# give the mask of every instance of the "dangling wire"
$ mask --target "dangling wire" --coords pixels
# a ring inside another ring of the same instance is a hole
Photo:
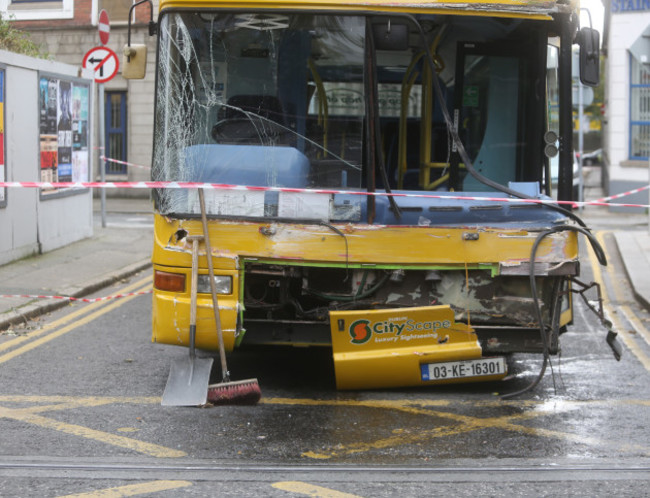
[[[502,395],[500,399],[509,399],[517,396],[529,391],[537,386],[543,377],[550,361],[550,357],[548,341],[540,303],[538,298],[534,264],[538,247],[545,238],[553,234],[566,231],[571,231],[581,233],[587,237],[596,255],[599,262],[602,266],[607,266],[607,261],[605,253],[602,247],[592,233],[585,228],[568,225],[560,225],[540,233],[534,243],[531,251],[530,262],[530,283],[532,296],[538,321],[540,334],[543,350],[543,361],[541,369],[536,379],[528,386],[518,391]]]

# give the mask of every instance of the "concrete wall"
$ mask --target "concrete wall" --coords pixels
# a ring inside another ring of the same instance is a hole
[[[70,195],[42,198],[38,188],[7,188],[6,193],[6,203],[0,209],[0,265],[23,257],[52,250],[78,240],[91,236],[93,232],[92,213],[92,190],[86,190]],[[5,118],[5,156],[7,180],[21,182],[40,181],[39,77],[41,73],[66,79],[81,76],[92,84],[92,73],[86,71],[80,72],[78,67],[28,57],[0,50],[0,62],[5,72],[4,114]],[[91,84],[89,99],[91,114],[94,109],[93,88]],[[91,151],[94,145],[91,130],[89,147]],[[89,124],[92,130],[92,117]]]

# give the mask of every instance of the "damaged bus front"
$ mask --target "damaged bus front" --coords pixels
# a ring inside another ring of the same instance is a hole
[[[575,218],[550,198],[549,157],[560,151],[559,198],[571,200],[571,48],[578,32],[575,5],[552,1],[447,3],[441,2],[253,2],[190,2],[162,0],[159,18],[153,180],[213,184],[203,191],[225,351],[247,344],[318,345],[332,348],[338,389],[351,389],[496,379],[506,375],[505,353],[519,352],[557,353],[559,333],[571,322],[570,278],[579,274],[577,233],[560,229]],[[192,240],[202,235],[201,206],[196,188],[155,190],[153,341],[188,347]],[[218,350],[205,250],[199,254],[196,347],[206,350]]]

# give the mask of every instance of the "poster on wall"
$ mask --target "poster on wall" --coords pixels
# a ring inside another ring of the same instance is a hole
[[[89,84],[53,77],[42,76],[39,81],[40,137],[40,177],[42,182],[88,182],[89,173]],[[64,191],[76,191],[84,189],[52,189],[41,189],[41,194],[45,196]]]
[[[4,88],[5,74],[4,70],[0,70],[0,181],[6,181],[6,165],[4,147]],[[0,188],[0,207],[6,206],[6,188]]]

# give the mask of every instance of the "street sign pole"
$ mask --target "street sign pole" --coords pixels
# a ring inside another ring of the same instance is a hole
[[[104,101],[105,97],[104,92],[104,83],[98,83],[99,103],[99,148],[98,152],[100,157],[106,157],[105,142],[105,134],[104,109],[105,105]],[[100,192],[101,214],[102,228],[106,228],[106,189],[101,187]],[[105,181],[105,169],[106,163],[105,159],[100,159],[99,163],[100,169],[100,180],[103,184]]]
[[[94,79],[98,87],[98,114],[99,118],[98,129],[99,131],[98,164],[100,171],[100,181],[104,184],[106,177],[106,158],[107,156],[105,140],[105,105],[104,82],[113,78],[117,73],[119,67],[119,63],[117,57],[114,52],[105,46],[109,42],[110,28],[110,24],[108,15],[106,10],[102,9],[99,14],[98,25],[98,30],[100,41],[103,47],[96,47],[87,52],[83,60],[82,64],[84,68],[91,67],[96,72]],[[106,228],[106,188],[100,188],[101,220],[102,228]]]

